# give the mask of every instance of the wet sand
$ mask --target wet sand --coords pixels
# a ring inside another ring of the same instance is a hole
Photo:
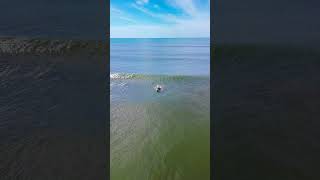
[[[292,180],[311,179],[320,179],[320,173],[318,169],[320,160],[320,130],[320,113],[318,109],[320,104],[320,60],[320,53],[319,49],[265,46],[220,46],[215,49],[214,76],[212,114],[215,126],[215,161],[215,168],[214,172],[216,179],[233,180],[265,180],[269,179],[278,180],[288,179]]]
[[[107,58],[104,52],[105,44],[96,42],[37,40],[11,40],[1,38],[0,50],[0,179],[31,179],[35,180],[39,179],[64,179],[68,180],[73,179],[105,179],[107,170],[107,160],[108,149],[106,143],[107,136],[106,131],[108,119],[107,105],[108,101],[106,67]]]

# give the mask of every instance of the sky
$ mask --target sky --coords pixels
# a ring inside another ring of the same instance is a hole
[[[111,38],[167,38],[200,37],[210,37],[210,0],[110,0],[110,34]]]

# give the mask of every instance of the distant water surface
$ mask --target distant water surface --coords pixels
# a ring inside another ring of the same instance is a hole
[[[127,39],[111,39],[111,47],[110,51],[111,59],[111,73],[126,73],[149,74],[183,75],[209,75],[210,69],[209,70],[210,58],[210,38],[186,38],[168,39],[164,38],[144,39]]]
[[[104,1],[72,0],[27,0],[29,1],[21,0],[2,0],[0,3],[0,37],[20,37],[54,39],[79,39],[102,40],[106,39],[106,34],[105,32],[107,19],[106,10],[106,5]]]

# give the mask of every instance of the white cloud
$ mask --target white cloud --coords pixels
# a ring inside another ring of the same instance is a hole
[[[191,16],[195,16],[200,12],[197,9],[193,0],[167,0],[168,4],[170,4],[170,5],[182,10],[187,14]]]
[[[166,25],[136,25],[116,26],[111,26],[111,38],[163,38],[196,37],[210,37],[210,22],[206,19],[195,19],[191,20],[182,20],[178,23],[170,26]]]
[[[176,22],[181,18],[179,18],[176,16],[172,14],[168,13],[169,14],[164,14],[154,13],[146,8],[141,6],[135,5],[137,4],[132,4],[132,7],[146,14],[147,15],[151,16],[151,17],[160,19],[165,22],[172,23],[172,22]]]
[[[138,23],[126,13],[119,9],[112,6],[110,7],[111,13],[110,12],[111,16],[111,22],[113,18],[114,19],[120,19],[126,21],[130,23]]]
[[[111,5],[110,10],[111,14],[121,14],[124,13],[120,10],[112,6]]]
[[[136,24],[137,22],[134,20],[130,18],[123,16],[121,16],[117,18],[119,18],[119,19],[132,23]]]
[[[136,4],[143,5],[150,3],[149,2],[149,0],[136,0]]]
[[[185,15],[179,17],[175,15],[167,13],[155,13],[145,7],[144,4],[140,4],[137,2],[144,2],[149,3],[149,0],[137,0],[136,3],[132,3],[131,6],[137,10],[153,18],[156,18],[165,23],[152,25],[148,24],[144,24],[141,22],[135,22],[135,24],[127,25],[123,25],[111,26],[111,38],[155,38],[168,37],[166,38],[175,37],[210,37],[210,12],[198,9],[195,4],[193,0],[166,0],[170,1],[170,5],[174,7],[183,11]],[[158,5],[154,4],[153,7],[159,7]]]
[[[146,8],[142,6],[137,5],[133,3],[132,6],[134,8],[148,15],[153,17],[157,17],[159,15],[150,11]]]

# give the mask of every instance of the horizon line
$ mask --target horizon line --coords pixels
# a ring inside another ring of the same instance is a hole
[[[207,39],[211,37],[110,37],[110,39],[194,39],[205,38]]]

